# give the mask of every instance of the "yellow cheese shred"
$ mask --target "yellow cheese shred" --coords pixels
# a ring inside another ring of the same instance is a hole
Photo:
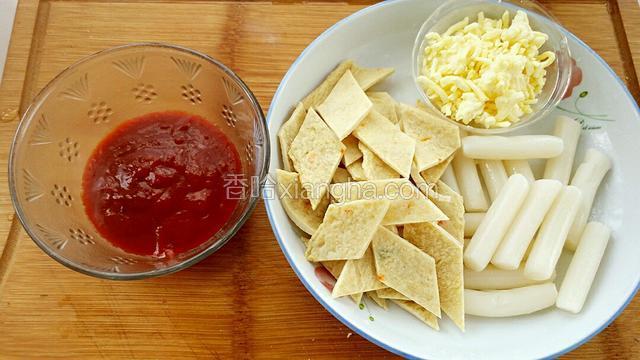
[[[532,112],[532,105],[537,104],[537,97],[546,83],[546,70],[556,59],[555,53],[548,51],[540,53],[540,49],[548,39],[548,35],[531,29],[526,13],[518,11],[512,20],[506,11],[499,20],[488,18],[480,11],[475,22],[470,23],[468,17],[453,25],[442,34],[431,32],[425,35],[426,46],[424,50],[424,58],[418,82],[434,105],[445,115],[462,123],[485,128],[497,128],[510,126]]]

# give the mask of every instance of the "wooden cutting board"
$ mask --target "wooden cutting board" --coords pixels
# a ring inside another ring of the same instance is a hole
[[[0,358],[214,358],[381,358],[393,356],[355,334],[325,311],[302,286],[285,260],[272,233],[262,203],[234,239],[220,251],[194,267],[167,277],[135,282],[116,282],[96,279],[68,270],[43,254],[24,233],[14,218],[7,186],[6,172],[1,171],[0,179]],[[82,57],[109,47],[137,41],[162,41],[186,46],[212,55],[232,68],[246,81],[266,110],[280,80],[299,53],[322,31],[340,19],[368,5],[372,1],[325,2],[276,1],[269,2],[146,0],[21,0],[19,5],[4,78],[0,90],[0,168],[6,169],[10,141],[17,123],[15,113],[24,111],[33,95],[60,71]],[[600,1],[550,0],[545,3],[562,23],[598,52],[626,83],[636,99],[640,99],[637,72],[640,68],[640,9],[636,0]],[[640,300],[636,299],[610,327],[567,357],[576,358],[630,358],[640,352]]]

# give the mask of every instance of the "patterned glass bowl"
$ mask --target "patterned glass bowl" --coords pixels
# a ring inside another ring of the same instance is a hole
[[[196,263],[217,250],[233,236],[247,219],[254,207],[267,172],[269,160],[269,138],[263,113],[257,100],[240,78],[224,65],[208,56],[189,49],[164,44],[146,43],[128,45],[103,51],[88,57],[65,70],[50,82],[35,98],[21,120],[11,148],[9,170],[10,191],[17,215],[28,234],[43,251],[64,265],[85,274],[111,279],[138,279],[172,273]],[[227,224],[199,247],[170,259],[164,259],[130,254],[112,245],[98,233],[86,214],[82,201],[82,176],[87,159],[100,140],[123,121],[151,112],[177,110],[201,116],[222,130],[235,145],[241,158],[243,172],[234,181],[234,194],[241,199]]]
[[[413,68],[413,80],[422,99],[426,104],[445,119],[457,125],[462,129],[474,134],[489,135],[511,132],[532,124],[546,117],[562,99],[568,88],[571,77],[572,66],[568,41],[562,28],[554,17],[541,5],[534,0],[449,0],[440,5],[422,25],[416,37],[412,54]],[[511,19],[519,9],[527,14],[532,29],[547,34],[549,38],[540,51],[553,51],[556,55],[556,61],[546,68],[547,73],[545,85],[537,97],[538,103],[532,106],[533,111],[509,127],[488,129],[467,125],[447,117],[438,110],[432,103],[422,87],[417,80],[424,62],[424,50],[426,46],[425,35],[429,32],[443,33],[452,25],[467,17],[472,21],[476,21],[478,13],[482,11],[489,18],[500,18],[505,11],[509,11]]]

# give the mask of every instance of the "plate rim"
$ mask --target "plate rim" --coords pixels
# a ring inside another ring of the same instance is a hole
[[[277,229],[268,196],[263,196],[268,219],[281,250],[296,275],[306,289],[331,315],[353,331],[374,344],[397,355],[410,359],[420,359],[414,355],[405,352],[400,349],[375,338],[342,316],[320,297],[302,275],[290,255],[284,247],[282,237]],[[338,28],[346,23],[380,8],[393,4],[407,1],[409,0],[388,0],[360,9],[335,23],[320,34],[305,48],[291,65],[282,79],[272,98],[266,118],[267,128],[270,126],[274,105],[278,100],[282,91],[301,59],[305,57],[307,53]],[[570,352],[583,345],[610,325],[627,307],[634,298],[640,289],[640,277],[634,289],[622,305],[618,308],[614,314],[594,331],[579,341],[555,353],[545,356],[546,359],[554,358]],[[635,108],[636,113],[640,118],[640,107],[625,84],[605,60],[582,40],[567,29],[561,24],[557,23],[569,38],[588,51],[609,72],[622,88],[624,92]],[[266,190],[263,189],[263,195],[266,195]]]

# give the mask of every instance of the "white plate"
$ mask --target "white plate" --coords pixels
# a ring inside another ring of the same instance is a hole
[[[267,187],[264,194],[266,207],[273,230],[288,261],[309,292],[334,316],[353,330],[378,345],[397,354],[413,358],[447,359],[460,358],[514,359],[554,357],[578,347],[607,326],[623,309],[636,293],[640,279],[640,243],[637,238],[640,233],[640,213],[638,203],[640,196],[640,173],[638,160],[640,131],[640,111],[621,81],[601,58],[578,38],[567,32],[572,54],[583,71],[584,79],[573,92],[572,97],[563,101],[560,106],[569,111],[555,110],[559,113],[584,120],[587,125],[601,129],[584,130],[577,157],[578,161],[587,147],[596,147],[613,158],[614,166],[599,192],[592,217],[612,226],[613,236],[583,312],[573,315],[553,308],[532,315],[513,318],[493,319],[467,316],[467,333],[461,333],[448,318],[441,321],[441,329],[438,333],[393,305],[387,312],[369,303],[362,311],[348,298],[334,299],[313,272],[315,267],[304,258],[304,250],[295,226],[290,222],[279,201],[271,196],[273,187]],[[418,97],[411,75],[411,54],[414,38],[421,24],[438,5],[437,1],[413,0],[398,0],[383,3],[364,9],[339,22],[321,35],[304,51],[291,67],[277,90],[268,114],[272,158],[270,172],[282,167],[276,135],[280,126],[286,119],[297,102],[320,83],[325,76],[342,60],[352,57],[361,65],[395,67],[396,73],[381,86],[399,100],[413,105]],[[525,132],[549,132],[551,122],[543,120]],[[604,115],[609,121],[599,121],[588,115]],[[376,321],[369,321],[370,314]]]

